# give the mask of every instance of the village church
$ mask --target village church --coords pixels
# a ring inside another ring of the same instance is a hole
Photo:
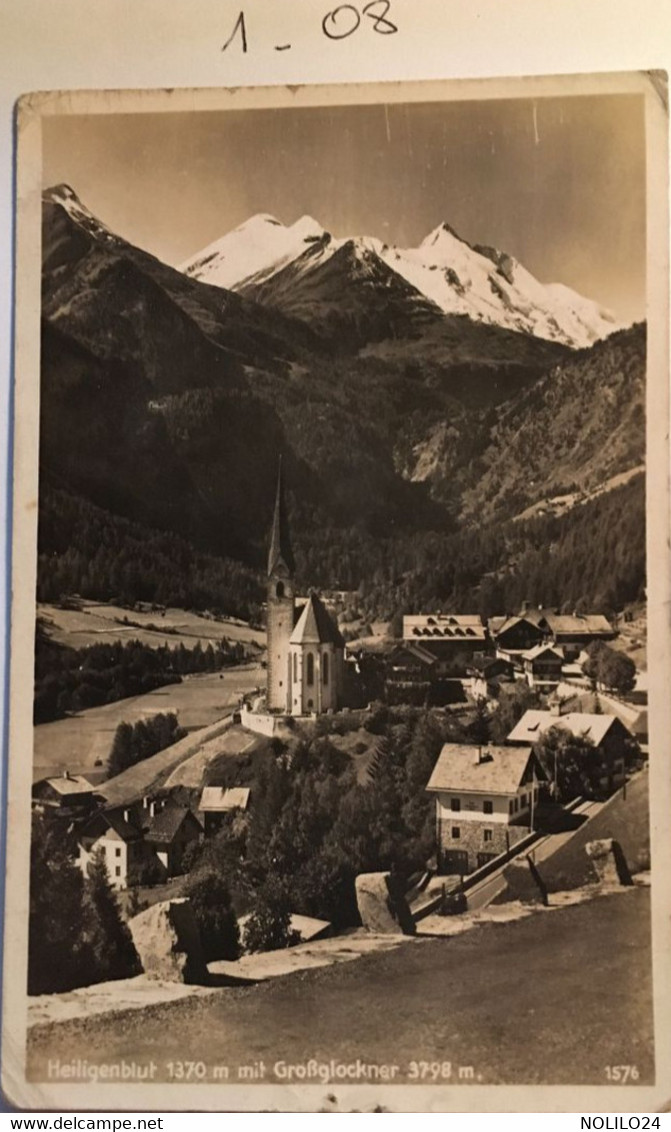
[[[312,592],[304,604],[297,607],[294,582],[295,562],[291,544],[284,492],[282,469],[280,464],[268,560],[267,606],[267,706],[269,710],[295,716],[323,713],[341,707],[344,670],[344,641],[336,625],[319,597]]]

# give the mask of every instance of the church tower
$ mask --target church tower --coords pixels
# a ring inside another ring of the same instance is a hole
[[[283,486],[281,458],[280,459],[275,505],[268,561],[267,606],[267,708],[288,713],[291,709],[291,683],[289,642],[294,628],[294,611],[295,605],[294,582],[295,564],[290,540]]]

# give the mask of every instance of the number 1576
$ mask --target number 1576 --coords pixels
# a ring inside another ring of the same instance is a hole
[[[638,1081],[640,1076],[638,1068],[634,1065],[613,1065],[604,1067],[607,1080],[613,1083],[625,1084]]]

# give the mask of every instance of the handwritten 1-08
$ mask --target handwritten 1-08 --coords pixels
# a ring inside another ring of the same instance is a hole
[[[341,4],[325,14],[321,22],[321,28],[326,38],[337,41],[348,38],[365,25],[365,20],[370,21],[369,27],[378,34],[389,35],[398,32],[398,27],[389,17],[391,6],[391,0],[372,0],[360,9],[352,4]],[[222,46],[224,52],[237,41],[243,52],[247,54],[250,41],[248,37],[246,16],[244,11],[240,11],[230,36]],[[276,44],[274,50],[281,51],[288,50],[292,44]]]

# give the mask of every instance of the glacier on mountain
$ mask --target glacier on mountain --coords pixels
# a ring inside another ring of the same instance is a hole
[[[438,226],[415,248],[399,248],[370,236],[335,238],[310,216],[304,216],[288,227],[269,214],[258,214],[210,245],[182,265],[181,271],[200,281],[254,296],[254,289],[282,271],[282,288],[291,288],[292,280],[306,280],[310,273],[346,246],[360,273],[380,261],[446,315],[464,315],[472,319],[582,349],[620,328],[613,314],[561,283],[543,284],[512,256],[493,248],[468,244],[446,222]]]

